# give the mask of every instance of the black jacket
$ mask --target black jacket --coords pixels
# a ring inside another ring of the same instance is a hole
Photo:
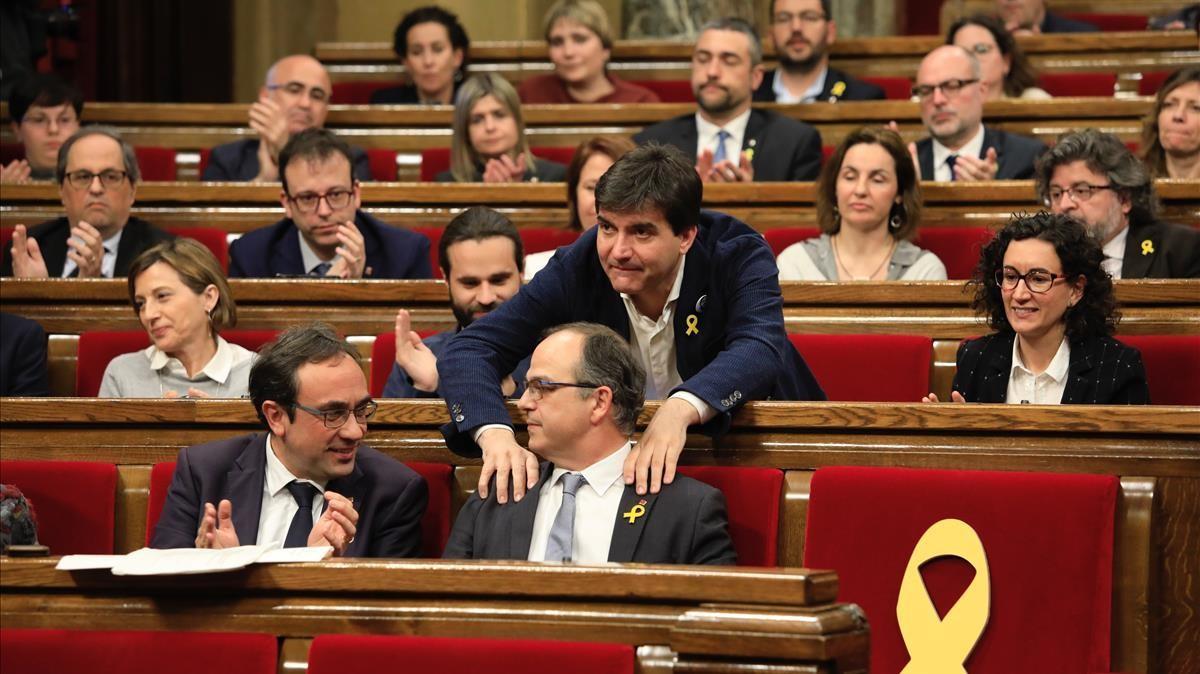
[[[1039,140],[993,128],[984,124],[984,138],[979,155],[980,159],[984,158],[989,148],[996,149],[998,170],[995,180],[1023,180],[1033,178],[1035,160],[1049,148]],[[934,180],[933,152],[932,139],[927,137],[917,142],[918,161],[922,180]]]
[[[142,252],[160,242],[172,239],[174,235],[162,230],[139,218],[131,216],[124,226],[117,252],[113,278],[121,278],[127,276],[132,261]],[[50,277],[55,278],[61,277],[67,257],[67,241],[70,235],[70,225],[66,215],[35,226],[29,230],[29,235],[37,240]],[[0,276],[13,276],[13,270],[11,249],[5,249]]]
[[[818,102],[885,100],[887,95],[882,88],[874,84],[862,81],[842,71],[832,68],[828,68],[823,90],[818,97]],[[773,86],[776,70],[767,70],[764,75],[763,81],[753,94],[753,102],[777,102]]]
[[[1120,276],[1125,279],[1148,278],[1200,278],[1200,230],[1181,225],[1162,222],[1152,222],[1144,224],[1130,226]]]

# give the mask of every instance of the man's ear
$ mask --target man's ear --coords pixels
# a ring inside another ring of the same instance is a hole
[[[263,401],[262,408],[263,415],[272,434],[280,438],[284,437],[289,420],[288,411],[285,407],[272,400]]]
[[[613,393],[610,387],[602,386],[594,390],[592,409],[589,414],[589,420],[592,426],[598,425],[606,419],[610,417],[613,406]]]

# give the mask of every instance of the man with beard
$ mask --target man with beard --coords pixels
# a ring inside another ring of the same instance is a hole
[[[775,0],[772,7],[772,36],[780,66],[778,70],[766,72],[762,82],[754,92],[753,100],[757,102],[799,103],[834,102],[845,100],[884,100],[886,95],[881,87],[856,79],[838,69],[829,68],[829,48],[836,40],[836,25],[831,16],[830,0]]]
[[[264,86],[260,89],[258,101],[250,106],[249,123],[257,138],[236,141],[213,148],[208,164],[201,178],[206,181],[235,181],[274,182],[280,179],[279,154],[291,136],[309,128],[324,128],[332,89],[328,73],[319,61],[307,55],[292,55],[279,60],[268,70]],[[365,151],[353,147],[353,175],[358,180],[371,180],[369,161]]]
[[[398,310],[395,326],[396,349],[395,364],[383,392],[385,398],[439,398],[437,358],[454,335],[517,294],[521,287],[524,263],[523,246],[516,228],[507,217],[489,208],[478,206],[462,212],[447,225],[439,242],[439,263],[448,286],[452,310],[457,322],[457,329],[436,334],[422,340],[411,328],[411,318],[408,310]],[[518,397],[523,393],[529,358],[524,358],[500,384],[505,397]]]
[[[763,80],[762,51],[758,36],[750,25],[740,19],[727,18],[711,21],[703,27],[693,53],[691,83],[698,106],[697,112],[660,122],[645,129],[633,138],[639,145],[652,141],[677,147],[689,157],[696,157],[696,168],[703,182],[789,181],[813,180],[818,174],[822,157],[820,134],[811,126],[772,111],[751,109],[752,93]]]

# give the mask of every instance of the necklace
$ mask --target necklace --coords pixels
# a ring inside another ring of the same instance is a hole
[[[897,245],[897,241],[893,239],[892,243],[878,266],[868,276],[862,277],[853,275],[842,262],[838,249],[836,236],[830,238],[836,263],[841,273],[850,280],[855,281],[867,281],[873,279],[884,267],[890,260]]]

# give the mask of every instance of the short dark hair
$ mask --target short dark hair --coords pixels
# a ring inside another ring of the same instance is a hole
[[[437,6],[423,6],[415,9],[405,14],[395,29],[393,46],[394,52],[402,62],[407,54],[407,34],[415,26],[422,23],[439,23],[446,28],[452,48],[461,50],[463,54],[463,60],[458,72],[465,74],[468,65],[470,41],[465,29],[460,22],[456,14]]]
[[[585,229],[578,216],[577,192],[583,167],[592,157],[598,154],[607,156],[614,162],[626,153],[637,146],[626,137],[618,136],[596,136],[582,142],[576,149],[567,170],[567,203],[570,229],[580,231]]]
[[[575,322],[556,326],[545,332],[545,338],[557,332],[568,331],[582,335],[584,339],[581,356],[575,374],[577,381],[608,387],[613,393],[613,419],[620,430],[627,434],[634,433],[637,419],[644,402],[646,373],[644,369],[626,340],[608,326],[587,322]],[[581,396],[590,395],[591,389],[579,389]]]
[[[893,205],[889,217],[898,217],[901,224],[891,233],[896,240],[909,240],[914,236],[920,219],[922,200],[919,178],[904,141],[896,132],[884,127],[867,127],[857,128],[846,136],[823,166],[816,185],[816,205],[818,224],[822,232],[835,235],[840,229],[840,219],[837,212],[837,182],[845,155],[851,147],[860,144],[873,144],[881,146],[893,159],[897,178],[897,188],[901,203]]]
[[[523,273],[524,269],[524,256],[523,243],[516,228],[506,216],[488,207],[482,206],[474,206],[458,214],[446,226],[439,241],[438,249],[439,265],[447,281],[451,274],[449,257],[447,253],[450,246],[463,241],[478,241],[495,237],[506,237],[513,243],[515,259],[518,270]]]
[[[698,225],[703,192],[703,185],[691,161],[677,148],[652,142],[632,150],[616,161],[598,182],[595,190],[597,212],[634,213],[652,208],[661,211],[677,236]]]
[[[259,418],[263,423],[268,424],[262,409],[264,402],[270,400],[287,409],[288,419],[293,421],[299,386],[297,375],[299,368],[308,363],[322,363],[342,354],[349,356],[357,363],[359,359],[355,348],[339,336],[329,324],[318,322],[289,327],[275,339],[260,349],[258,358],[251,367],[249,378],[249,394]]]
[[[309,161],[325,161],[336,152],[345,157],[348,164],[351,183],[354,183],[354,159],[349,145],[328,129],[320,128],[309,128],[292,136],[280,152],[278,159],[279,175],[284,193],[290,194],[287,181],[286,169],[295,157]]]
[[[822,11],[825,15],[827,20],[833,21],[831,6],[831,0],[820,0]],[[771,0],[770,7],[771,14],[773,18],[775,11],[775,5],[778,0]]]
[[[20,79],[10,92],[9,99],[9,117],[13,122],[20,123],[29,108],[35,105],[41,107],[53,107],[69,103],[74,109],[77,117],[81,116],[84,103],[83,95],[78,89],[52,74],[38,74]]]
[[[56,181],[61,185],[66,178],[67,159],[74,144],[82,138],[92,135],[100,135],[105,136],[113,140],[119,145],[122,156],[124,169],[131,184],[136,184],[140,179],[140,171],[135,150],[133,146],[127,142],[115,128],[109,126],[95,125],[90,125],[80,129],[67,139],[59,149],[56,166]]]
[[[1153,181],[1143,162],[1135,156],[1121,140],[1114,135],[1090,128],[1062,133],[1054,145],[1035,162],[1035,182],[1039,199],[1047,203],[1051,178],[1056,167],[1082,160],[1094,172],[1105,175],[1117,193],[1130,200],[1131,208],[1128,218],[1131,224],[1138,225],[1153,221],[1159,209],[1159,203],[1155,194]]]
[[[952,45],[957,32],[965,26],[976,25],[988,31],[996,43],[1002,56],[1009,56],[1010,63],[1009,72],[1002,83],[1005,95],[1014,98],[1019,97],[1026,89],[1037,86],[1037,73],[1016,40],[998,17],[982,14],[977,14],[969,17],[960,18],[951,25],[947,33],[945,44]]]
[[[1082,299],[1064,315],[1067,336],[1073,343],[1090,337],[1112,335],[1120,319],[1111,278],[1101,265],[1104,255],[1100,242],[1083,223],[1069,216],[1042,211],[1033,215],[1015,215],[983,249],[973,277],[969,284],[976,286],[972,306],[977,313],[985,316],[990,327],[997,331],[1012,331],[1005,312],[1001,289],[995,279],[997,271],[1003,269],[1004,257],[1010,242],[1035,238],[1052,244],[1060,261],[1067,282],[1074,282],[1082,276],[1085,280]]]

